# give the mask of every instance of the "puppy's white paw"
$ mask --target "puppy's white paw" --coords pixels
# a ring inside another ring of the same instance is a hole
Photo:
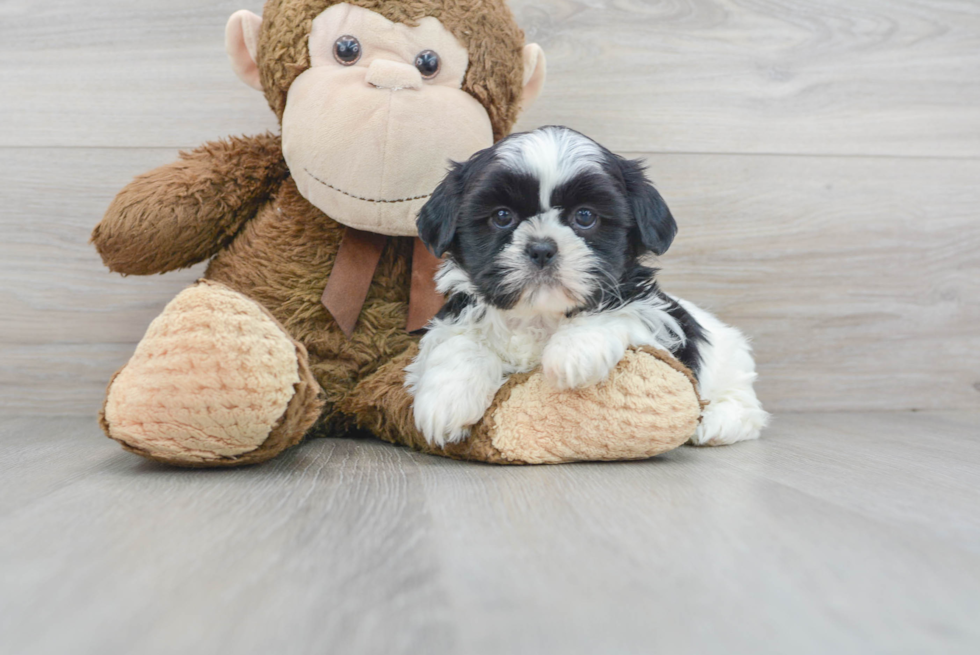
[[[542,355],[542,371],[547,381],[558,389],[580,388],[596,384],[607,378],[611,371],[625,355],[625,346],[618,340],[614,340],[598,331],[570,330],[566,332],[558,332],[551,338]]]
[[[728,398],[718,401],[712,401],[704,410],[701,422],[691,440],[693,445],[712,446],[728,445],[741,441],[759,438],[762,429],[769,423],[769,414],[765,412],[753,395],[751,399]]]
[[[447,335],[449,328],[445,325],[433,329],[422,339],[420,353],[406,369],[406,387],[414,397],[413,409],[416,427],[421,431],[429,444],[440,446],[461,441],[469,436],[470,427],[480,421],[492,402],[495,395],[505,380],[502,363],[499,358],[474,339],[465,334]]]
[[[428,443],[442,447],[448,444],[462,441],[469,436],[471,426],[477,423],[483,416],[492,401],[492,393],[490,396],[471,385],[459,382],[455,384],[430,384],[423,378],[416,393],[413,408],[416,427],[422,432]]]

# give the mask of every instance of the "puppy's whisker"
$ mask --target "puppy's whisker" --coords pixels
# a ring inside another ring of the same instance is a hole
[[[591,276],[599,278],[596,281],[599,293],[599,296],[596,303],[597,308],[605,308],[619,306],[626,303],[621,291],[622,281],[610,272],[600,267],[594,267],[589,273]],[[611,296],[614,303],[608,300],[606,296]]]

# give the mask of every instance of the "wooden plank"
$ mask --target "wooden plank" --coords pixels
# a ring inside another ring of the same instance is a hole
[[[797,441],[830,436],[832,428],[800,434],[781,428],[780,418],[766,440],[729,449],[674,451],[655,464],[609,468],[599,465],[500,473],[492,487],[466,472],[452,479],[434,470],[427,477],[437,525],[447,525],[448,551],[467,553],[465,561],[446,558],[454,602],[468,613],[487,652],[507,652],[519,644],[525,652],[562,651],[565,643],[582,652],[768,652],[867,652],[951,650],[968,653],[965,635],[947,623],[937,630],[955,636],[942,646],[929,645],[904,630],[911,624],[922,625],[904,603],[944,597],[932,577],[934,562],[925,565],[930,573],[914,582],[917,569],[906,558],[929,553],[917,539],[933,533],[918,526],[908,531],[884,527],[878,518],[839,509],[773,480],[765,471],[737,469],[739,461],[776,459]],[[512,613],[509,632],[497,630],[501,621],[479,622],[487,597],[511,597],[516,591],[525,600],[524,611]],[[845,479],[846,469],[810,474],[826,485],[838,483],[857,505],[867,485]],[[918,492],[891,477],[892,509],[900,507]],[[457,518],[449,498],[463,502],[475,520],[472,528],[449,527]],[[951,553],[973,576],[975,554],[965,555],[959,542],[947,542]],[[965,470],[959,486],[965,490],[976,478]],[[588,643],[590,631],[602,634],[602,645]],[[497,565],[479,568],[470,562],[486,558]],[[896,629],[911,641],[888,642]],[[934,431],[930,444],[943,443],[943,433]],[[514,561],[500,554],[513,549],[521,553]],[[975,522],[976,504],[968,510]],[[844,446],[840,462],[851,452]]]
[[[224,50],[224,26],[232,12],[244,8],[261,13],[263,0],[219,0],[205,3],[189,0],[156,3],[143,0],[99,0],[81,7],[70,0],[45,0],[30,2],[6,2],[0,12],[0,88],[5,89],[0,102],[0,144],[8,146],[40,146],[193,147],[206,140],[233,134],[251,134],[279,128],[262,94],[241,83],[233,73]]]
[[[802,0],[763,3],[738,0],[683,0],[667,3],[514,0],[513,8],[529,39],[541,42],[548,54],[549,80],[544,96],[520,125],[567,124],[594,136],[614,149],[654,152],[703,152],[798,153],[978,157],[980,148],[980,5],[970,0],[831,0],[819,4]],[[220,135],[257,132],[274,126],[274,119],[261,97],[232,76],[222,47],[224,22],[236,7],[261,11],[261,0],[211,2],[102,0],[79,11],[70,0],[5,3],[0,28],[0,145],[151,146],[189,147]]]
[[[980,408],[980,253],[980,165],[976,162],[856,158],[659,155],[649,158],[650,170],[682,226],[673,248],[662,260],[664,289],[712,309],[753,337],[761,377],[758,388],[765,402],[778,411],[957,408]]]
[[[980,5],[969,0],[934,2],[927,0],[851,0],[756,2],[741,0],[684,0],[662,3],[630,2],[526,2],[513,3],[529,38],[540,40],[548,56],[550,82],[543,102],[528,114],[526,124],[567,124],[593,136],[615,150],[658,152],[790,153],[976,157],[980,150],[980,43]]]
[[[136,175],[177,158],[176,149],[4,149],[0,166],[0,191],[7,204],[0,218],[0,301],[5,309],[0,319],[0,342],[27,345],[136,342],[166,302],[203,272],[203,266],[162,276],[124,278],[106,270],[88,238],[115,194]]]
[[[44,418],[36,417],[22,418],[5,416],[0,431],[4,445],[5,456],[0,459],[0,520],[11,513],[23,510],[25,506],[94,474],[104,474],[112,465],[109,460],[122,454],[109,439],[97,440],[100,431],[93,421],[78,417]]]
[[[427,457],[372,440],[314,440],[263,466],[227,471],[174,470],[122,452],[83,419],[19,419],[0,422],[0,498],[17,500],[0,504],[0,623],[5,652],[94,654],[183,652],[481,653],[758,653],[975,652],[979,647],[980,524],[975,496],[979,414],[910,416],[906,413],[779,416],[764,440],[726,448],[683,448],[651,461],[550,467],[490,467]]]
[[[128,361],[137,343],[96,343],[79,344],[63,343],[24,345],[0,343],[0,413],[11,415],[73,416],[84,415],[93,422],[104,401],[106,387],[113,374]]]
[[[73,449],[77,439],[103,459],[95,472],[54,457],[51,462],[67,474],[59,481],[48,475],[39,482],[27,473],[35,467],[15,468],[38,493],[0,519],[3,589],[0,593],[0,623],[4,652],[147,653],[185,651],[275,653],[298,632],[310,652],[366,652],[382,633],[392,652],[426,652],[423,644],[448,653],[449,611],[435,571],[441,554],[424,540],[429,522],[405,452],[379,443],[363,450],[350,442],[321,441],[316,448],[289,455],[259,469],[191,473],[158,466],[123,453],[89,426],[87,439],[58,421],[39,425],[29,420],[4,425],[3,434],[30,432]],[[57,598],[70,601],[68,612]]]
[[[175,159],[176,149],[4,149],[0,166],[0,196],[8,203],[0,218],[0,302],[6,310],[0,316],[0,409],[7,412],[94,416],[101,405],[105,386],[114,371],[126,362],[151,321],[178,292],[203,274],[204,264],[163,276],[123,277],[109,272],[87,240],[115,193],[135,175]]]
[[[872,520],[938,536],[965,549],[980,553],[980,516],[977,487],[980,475],[980,416],[976,412],[851,412],[814,414],[778,414],[765,438],[781,440],[778,446],[769,443],[740,448],[736,456],[726,449],[707,451],[704,455],[742,472],[772,480]]]
[[[971,408],[980,405],[980,223],[978,219],[980,162],[859,158],[657,155],[649,157],[650,170],[681,224],[680,234],[662,263],[663,288],[709,307],[753,337],[761,371],[760,392],[767,406],[775,410]],[[1,407],[24,412],[92,413],[98,406],[104,385],[169,299],[201,273],[202,267],[163,276],[123,278],[107,273],[86,239],[114,193],[133,175],[173,158],[175,151],[128,149],[17,149],[0,161],[0,191],[8,206],[0,220],[0,342],[4,343],[4,366],[0,367]],[[51,180],[65,181],[56,192]]]

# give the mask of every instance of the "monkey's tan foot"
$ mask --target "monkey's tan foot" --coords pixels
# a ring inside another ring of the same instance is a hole
[[[404,390],[404,367],[418,351],[414,348],[387,364],[358,387],[350,411],[356,413],[360,424],[387,440],[437,455],[503,464],[536,464],[596,460],[644,459],[679,447],[696,432],[702,408],[691,373],[667,353],[652,349],[630,350],[606,380],[595,386],[579,389],[557,390],[548,384],[540,370],[512,377],[499,392],[481,422],[475,426],[466,440],[439,448],[428,443],[414,425],[411,396]]]
[[[305,348],[290,338],[279,323],[259,304],[220,283],[203,280],[179,294],[152,323],[131,359],[111,380],[100,419],[104,432],[127,450],[164,463],[197,467],[242,465],[261,462],[300,442],[323,408],[319,387],[309,368]]]

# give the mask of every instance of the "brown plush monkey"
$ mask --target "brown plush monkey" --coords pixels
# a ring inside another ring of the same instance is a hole
[[[591,389],[560,392],[549,388],[539,374],[513,376],[469,439],[441,450],[429,446],[414,426],[402,370],[418,350],[413,332],[439,308],[430,279],[435,263],[415,240],[415,214],[444,174],[448,159],[463,159],[508,133],[522,108],[534,101],[544,81],[544,57],[537,45],[526,45],[503,0],[268,0],[262,17],[238,11],[228,23],[226,44],[237,75],[264,94],[281,122],[282,133],[210,143],[134,180],[115,199],[91,237],[108,268],[121,273],[149,275],[211,260],[204,279],[177,296],[151,325],[130,361],[110,382],[100,420],[104,431],[128,450],[153,459],[183,466],[225,466],[263,462],[308,436],[340,435],[359,427],[382,438],[446,456],[502,463],[528,463],[647,457],[681,445],[695,430],[701,407],[689,372],[663,352],[632,350],[607,381]]]

